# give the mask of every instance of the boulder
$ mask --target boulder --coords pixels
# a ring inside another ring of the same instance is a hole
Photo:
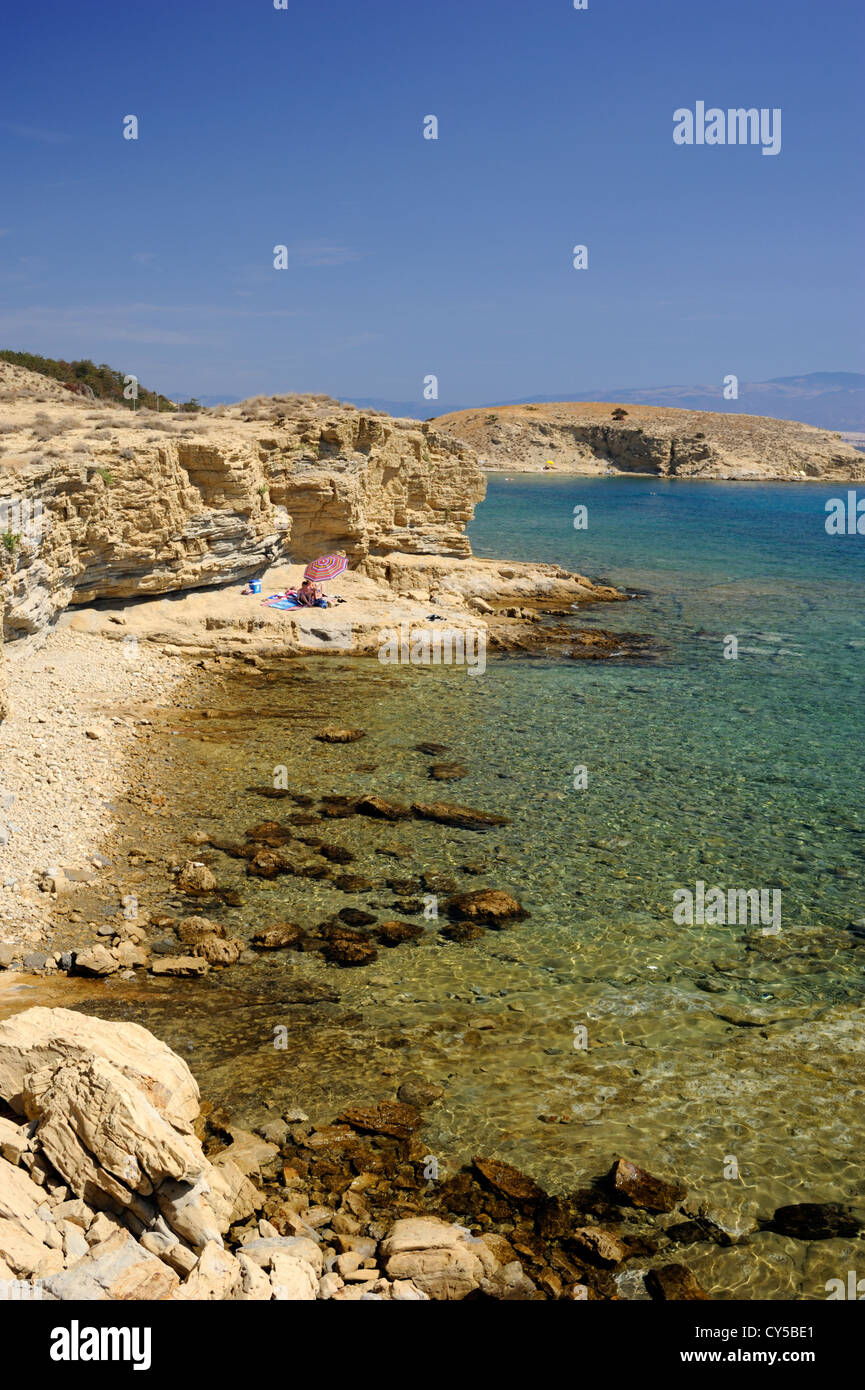
[[[187,860],[182,866],[177,876],[176,885],[180,891],[192,896],[205,896],[214,892],[217,882],[214,874],[206,865],[198,861]]]
[[[97,1057],[107,1058],[130,1084],[141,1089],[155,1108],[176,1128],[190,1132],[200,1106],[199,1089],[186,1063],[146,1029],[132,1022],[110,1022],[66,1009],[34,1007],[0,1022],[0,1096],[19,1113],[23,1113],[22,1095],[24,1075],[64,1061]]]
[[[283,1253],[278,1253],[273,1256],[270,1279],[274,1301],[313,1301],[318,1297],[319,1282],[314,1270],[304,1261]]]
[[[222,1247],[221,1242],[209,1241],[201,1251],[197,1262],[185,1282],[173,1295],[176,1300],[225,1301],[237,1297],[242,1288],[243,1270],[236,1258]]]
[[[260,929],[253,934],[252,945],[258,949],[268,950],[285,948],[294,949],[301,949],[305,936],[303,928],[291,923],[286,922],[275,924],[267,928]]]
[[[483,889],[455,895],[447,901],[448,915],[455,919],[498,927],[509,921],[523,920],[530,915],[513,896],[501,890]]]
[[[628,1160],[618,1158],[610,1171],[607,1181],[612,1193],[614,1200],[653,1212],[664,1213],[672,1211],[686,1196],[686,1189],[683,1185],[655,1177]]]
[[[474,1157],[472,1162],[475,1169],[493,1189],[518,1204],[532,1205],[545,1199],[545,1193],[533,1180],[510,1165],[499,1160]]]
[[[207,974],[210,968],[207,960],[199,956],[163,956],[152,962],[150,969],[150,973],[156,976],[166,976],[184,978],[199,978]]]
[[[194,1135],[177,1130],[151,1102],[144,1091],[130,1084],[114,1064],[100,1056],[48,1066],[25,1077],[22,1095],[27,1118],[38,1121],[36,1136],[40,1149],[76,1195],[93,1205],[104,1206],[106,1197],[125,1206],[138,1207],[131,1194],[147,1197],[167,1178],[193,1183],[201,1176],[205,1163],[201,1147]]]
[[[203,938],[193,947],[193,956],[202,958],[209,965],[229,966],[235,964],[245,948],[245,944],[240,938],[226,939],[211,935]]]
[[[24,1153],[28,1152],[31,1146],[26,1126],[18,1125],[5,1118],[0,1117],[0,1155],[14,1165],[19,1164]]]
[[[369,1107],[349,1107],[337,1118],[361,1131],[404,1139],[410,1138],[421,1122],[419,1113],[413,1106],[400,1102],[383,1102]]]
[[[106,976],[114,973],[120,969],[120,963],[115,954],[102,944],[94,947],[74,952],[74,973],[83,975],[98,976]]]
[[[23,1220],[36,1217],[37,1210],[45,1202],[45,1193],[22,1169],[15,1166],[4,1158],[0,1158],[0,1218],[15,1220]]]
[[[193,946],[212,936],[224,938],[226,934],[224,926],[220,923],[203,917],[193,916],[178,921],[173,927],[178,940],[184,945]]]
[[[700,1286],[691,1271],[679,1264],[671,1264],[648,1271],[645,1277],[645,1285],[652,1297],[660,1301],[681,1300],[699,1301],[708,1300],[709,1296]]]
[[[396,1222],[380,1248],[387,1275],[392,1280],[408,1281],[433,1300],[459,1300],[480,1287],[483,1280],[494,1275],[499,1263],[482,1240],[472,1238],[464,1228],[435,1218],[406,1218]]]
[[[53,1298],[66,1301],[116,1300],[159,1301],[170,1298],[179,1285],[178,1276],[166,1263],[141,1247],[127,1231],[117,1231],[101,1244],[91,1247],[89,1254],[69,1269],[44,1280],[44,1290]]]
[[[18,1221],[0,1217],[0,1258],[19,1279],[42,1278],[63,1270],[64,1260],[62,1249],[51,1248],[40,1238],[41,1232],[28,1229]]]

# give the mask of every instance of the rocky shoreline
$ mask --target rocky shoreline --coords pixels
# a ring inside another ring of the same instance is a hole
[[[794,1204],[751,1222],[689,1199],[684,1183],[649,1174],[628,1158],[615,1158],[610,1169],[565,1195],[550,1197],[529,1177],[495,1157],[481,1157],[447,1177],[421,1138],[426,1110],[440,1102],[443,1088],[415,1074],[403,1077],[392,1099],[347,1107],[331,1122],[315,1122],[297,1109],[274,1116],[255,1133],[234,1126],[229,1111],[203,1103],[188,1065],[138,1024],[107,1022],[65,1009],[31,1008],[0,1023],[0,1297],[11,1299],[442,1301],[455,1300],[705,1300],[708,1296],[686,1264],[689,1246],[746,1244],[756,1229],[771,1230],[798,1242],[861,1238],[864,1212],[835,1204]]]
[[[839,433],[783,419],[653,406],[591,402],[542,403],[466,410],[438,417],[434,424],[476,451],[484,470],[511,473],[549,471],[572,475],[628,474],[660,478],[780,481],[865,480],[865,456]]]

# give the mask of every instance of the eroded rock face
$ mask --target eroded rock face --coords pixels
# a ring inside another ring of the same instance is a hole
[[[0,1097],[35,1126],[31,1141],[42,1161],[50,1164],[74,1195],[89,1206],[124,1211],[149,1228],[162,1216],[170,1229],[197,1248],[225,1233],[242,1185],[242,1175],[234,1182],[208,1162],[191,1126],[199,1108],[198,1089],[185,1063],[144,1029],[135,1024],[106,1022],[62,1009],[35,1008],[0,1023]],[[6,1205],[27,1203],[30,1194],[15,1169],[16,1181],[3,1183]]]
[[[676,477],[794,479],[799,477],[865,479],[865,458],[835,433],[791,421],[766,417],[637,405],[626,405],[623,418],[615,419],[610,405],[591,402],[564,402],[456,412],[434,422],[476,449],[487,467],[512,471],[537,470],[552,462],[555,470],[580,474],[602,473],[609,469]]]
[[[486,485],[472,450],[429,424],[370,415],[338,403],[296,397],[289,406],[272,400],[180,417],[55,395],[48,381],[28,373],[29,391],[20,379],[0,397],[0,421],[4,426],[0,502],[28,506],[22,540],[0,573],[7,639],[39,631],[71,603],[167,592],[244,579],[265,564],[267,553],[312,555],[339,549],[354,563],[394,550],[459,556],[471,554],[465,530]],[[41,454],[48,436],[52,457]],[[44,400],[33,394],[42,385]]]

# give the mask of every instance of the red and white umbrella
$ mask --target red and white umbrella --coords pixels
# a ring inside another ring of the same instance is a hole
[[[348,560],[343,554],[331,553],[319,557],[308,565],[304,571],[304,578],[315,582],[319,582],[335,578],[347,568]]]

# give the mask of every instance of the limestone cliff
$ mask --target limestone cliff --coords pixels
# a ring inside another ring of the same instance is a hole
[[[431,425],[367,413],[320,396],[264,398],[194,415],[159,414],[81,400],[46,379],[0,364],[0,464],[0,593],[7,641],[40,630],[67,606],[101,599],[161,594],[242,580],[274,559],[305,561],[326,550],[343,550],[353,564],[394,551],[457,556],[471,554],[465,528],[486,486],[473,451]]]
[[[444,416],[433,422],[476,449],[485,468],[514,472],[539,470],[551,462],[556,471],[587,475],[607,472],[654,474],[661,477],[781,480],[814,479],[865,480],[865,456],[836,434],[807,425],[771,418],[642,406],[589,403],[544,404],[461,411]],[[615,419],[612,414],[624,411],[624,418]]]

